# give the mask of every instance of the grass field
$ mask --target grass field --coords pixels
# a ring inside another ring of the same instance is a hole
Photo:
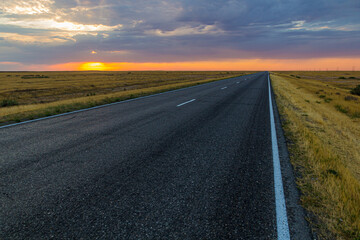
[[[301,202],[310,213],[309,220],[322,238],[327,239],[360,239],[360,96],[350,95],[350,90],[360,84],[360,72],[273,72],[271,76],[277,102],[282,118],[283,127],[287,136],[289,149],[292,163],[298,175],[297,182],[302,192]],[[189,86],[231,77],[248,74],[251,72],[0,72],[0,123],[16,122],[70,111],[74,110]]]
[[[322,239],[360,239],[360,96],[350,94],[350,90],[360,83],[360,72],[273,72],[271,77],[276,99],[282,119],[282,123],[288,140],[288,146],[292,163],[298,175],[297,182],[302,192],[301,203],[309,212],[309,222]]]
[[[167,72],[163,71],[153,72],[100,72],[94,71],[92,72],[0,72],[0,123],[17,122],[24,120],[47,116],[93,106],[114,102],[136,97],[199,84],[226,78],[248,74],[251,72],[217,72],[213,71],[209,72],[194,72],[190,71],[184,72]]]

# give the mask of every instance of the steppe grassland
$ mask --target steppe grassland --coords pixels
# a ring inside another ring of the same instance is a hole
[[[180,71],[128,72],[101,72],[94,71],[90,72],[0,72],[0,103],[3,103],[0,109],[0,122],[9,122],[18,121],[51,115],[74,110],[122,100],[164,91],[190,86],[221,79],[248,74],[244,72],[219,72],[214,71],[206,72]]]
[[[360,83],[360,72],[277,72],[271,74],[272,82],[284,129],[289,141],[288,145],[292,163],[299,174],[297,182],[302,192],[302,205],[311,212],[310,220],[314,228],[318,230],[321,237],[325,239],[360,239],[360,96],[350,95],[350,90]]]

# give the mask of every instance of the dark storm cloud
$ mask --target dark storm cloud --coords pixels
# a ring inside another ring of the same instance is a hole
[[[9,1],[9,7],[0,9],[0,47],[17,48],[12,54],[0,54],[0,61],[6,61],[40,63],[52,63],[76,61],[86,61],[93,59],[104,61],[126,61],[133,62],[160,61],[212,60],[234,58],[306,58],[329,57],[358,57],[360,53],[360,1],[356,0],[337,1],[333,0],[274,0],[270,1],[258,0],[217,0],[195,1],[185,0],[179,1],[147,0],[149,1],[131,0],[118,1],[114,0],[38,0],[40,7],[34,10],[28,9],[29,14],[16,12],[12,6],[30,7],[25,1]],[[98,51],[95,57],[90,54],[92,50]],[[22,40],[21,36],[25,36],[27,41]],[[34,14],[30,12],[39,11]]]

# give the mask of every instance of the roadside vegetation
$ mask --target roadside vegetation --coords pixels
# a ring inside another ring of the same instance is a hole
[[[250,72],[234,72],[224,71],[196,72],[190,71],[184,72],[167,72],[163,71],[143,72],[139,71],[131,72],[100,72],[95,71],[91,72],[0,72],[0,123],[17,122],[71,111],[99,105],[166,91],[195,85],[241,75],[250,74]]]
[[[360,96],[360,85],[358,85],[353,89],[351,91],[352,94]]]
[[[301,203],[309,212],[308,220],[321,239],[360,239],[360,97],[351,93],[360,83],[360,72],[278,72],[270,74],[277,102],[288,143],[291,161],[297,174],[297,183],[302,193]]]

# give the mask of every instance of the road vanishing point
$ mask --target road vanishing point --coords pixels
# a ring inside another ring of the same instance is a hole
[[[305,217],[304,211],[299,205],[299,194],[296,187],[274,98],[271,89],[268,71],[255,74],[232,78],[177,90],[28,122],[0,127],[0,239],[312,239]]]

